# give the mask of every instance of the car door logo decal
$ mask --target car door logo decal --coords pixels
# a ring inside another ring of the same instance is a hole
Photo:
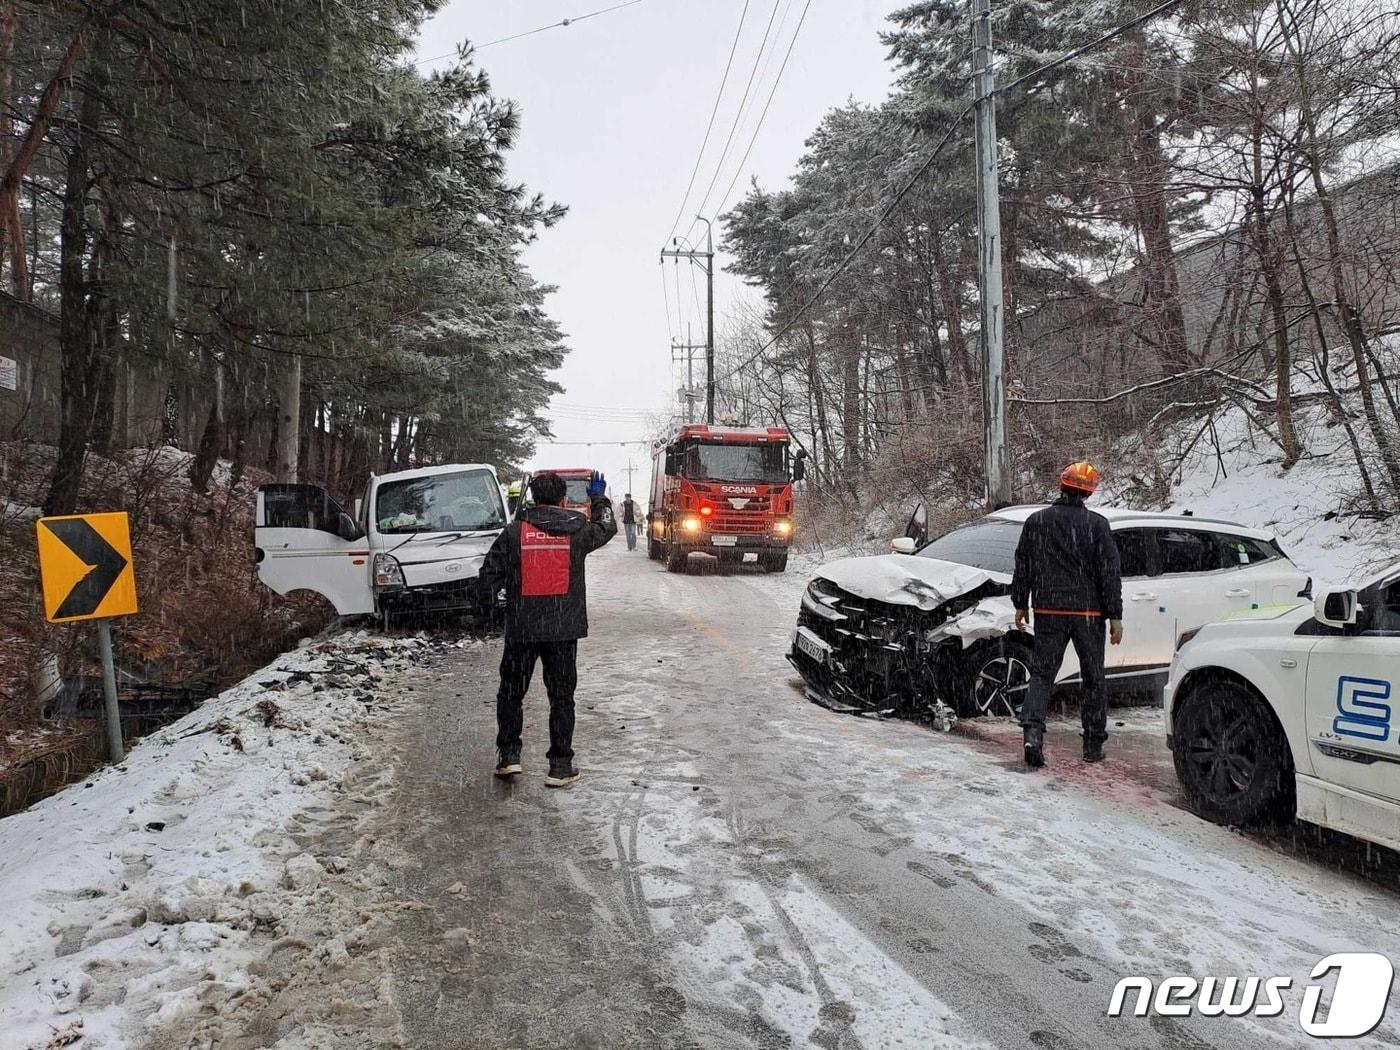
[[[1380,702],[1390,700],[1392,687],[1389,681],[1350,676],[1339,677],[1336,705],[1338,713],[1333,722],[1333,730],[1337,735],[1367,740],[1384,742],[1390,738],[1392,711],[1391,704]]]

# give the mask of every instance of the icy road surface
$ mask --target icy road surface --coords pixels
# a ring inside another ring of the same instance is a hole
[[[1156,714],[1133,713],[1109,746],[1123,756],[1087,770],[1069,742],[1053,746],[1048,771],[1023,772],[1013,734],[941,735],[919,726],[842,717],[803,701],[784,656],[804,573],[677,576],[614,543],[589,562],[593,636],[581,645],[577,749],[584,778],[571,793],[544,789],[545,697],[527,699],[526,776],[510,787],[491,780],[495,648],[454,654],[417,675],[422,706],[402,725],[398,852],[412,858],[402,895],[431,905],[402,919],[395,992],[409,1044],[421,1047],[820,1047],[824,1048],[1285,1046],[1305,1042],[1296,1013],[1312,965],[1331,951],[1379,951],[1400,960],[1400,900],[1382,887],[1203,821],[1176,807],[1144,749],[1157,756]],[[1131,975],[1293,976],[1285,1016],[1266,1019],[1106,1019],[1114,983]],[[1400,1011],[1394,1004],[1381,1030],[1354,1045],[1395,1041]]]
[[[806,573],[675,576],[617,542],[589,559],[592,637],[581,644],[577,748],[584,779],[569,792],[543,788],[546,702],[541,688],[527,700],[526,776],[506,785],[492,778],[497,642],[338,636],[297,651],[136,748],[126,763],[0,824],[0,1048],[204,1050],[455,1050],[775,1048],[1239,1048],[1307,1045],[1296,1016],[1311,967],[1333,951],[1376,951],[1400,961],[1396,857],[1302,831],[1244,835],[1203,822],[1179,808],[1155,711],[1114,711],[1109,762],[1084,768],[1071,730],[1052,732],[1048,770],[1024,772],[1008,722],[967,723],[952,734],[834,714],[805,701],[783,656]],[[1284,1015],[1270,1018],[1106,1018],[1111,991],[1123,976],[1292,977]],[[1400,1041],[1400,1001],[1378,1030],[1353,1048]]]

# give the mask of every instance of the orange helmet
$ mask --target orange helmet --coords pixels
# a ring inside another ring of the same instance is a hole
[[[1088,461],[1080,461],[1070,465],[1062,473],[1060,479],[1062,487],[1074,489],[1091,495],[1098,486],[1100,479],[1099,473]]]

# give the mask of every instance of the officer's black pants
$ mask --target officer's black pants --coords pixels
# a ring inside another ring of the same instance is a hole
[[[577,642],[522,642],[506,640],[500,670],[500,685],[497,699],[498,751],[518,755],[522,747],[523,701],[529,689],[537,660],[542,663],[544,681],[550,704],[549,728],[550,742],[548,757],[552,762],[573,759],[572,739],[575,723],[574,695],[577,683]]]
[[[1044,729],[1047,706],[1067,647],[1074,644],[1080,664],[1082,679],[1081,716],[1085,741],[1100,742],[1106,740],[1107,705],[1104,675],[1106,624],[1102,617],[1038,614],[1034,618],[1034,646],[1029,690],[1021,714],[1022,726]]]

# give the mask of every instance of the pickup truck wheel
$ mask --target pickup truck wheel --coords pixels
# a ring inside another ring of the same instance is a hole
[[[964,662],[965,673],[956,706],[959,717],[1018,715],[1029,687],[1032,645],[1014,633],[974,645],[966,655]]]
[[[666,567],[669,572],[682,573],[687,570],[689,557],[688,552],[677,544],[670,544],[666,549]]]
[[[1292,760],[1287,739],[1268,705],[1242,683],[1226,680],[1205,681],[1190,693],[1176,716],[1173,734],[1173,757],[1178,778],[1193,809],[1211,821],[1233,825],[1254,823],[1284,808],[1293,796]]]

